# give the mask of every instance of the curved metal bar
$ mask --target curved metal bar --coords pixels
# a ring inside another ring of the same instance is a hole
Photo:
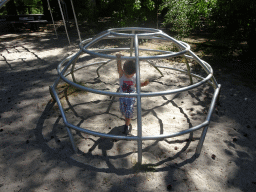
[[[92,41],[93,39],[94,38],[89,38],[83,41],[79,44],[80,50],[83,45],[84,47],[84,44]]]
[[[70,64],[65,66],[65,67],[61,73],[60,70],[60,65],[64,63],[69,59],[72,58],[73,60],[81,54],[77,52],[76,56],[72,57],[74,55],[69,56],[68,58],[63,60],[59,65],[57,69],[61,79],[65,81],[66,83],[70,84],[75,87],[82,90],[98,94],[120,97],[125,96],[133,97],[137,97],[137,94],[135,93],[129,93],[131,94],[123,93],[109,92],[105,91],[97,90],[85,87],[75,83],[65,78],[66,75],[63,75],[64,72],[63,71],[66,71],[69,66],[72,62],[70,62]],[[142,98],[143,97],[148,97],[159,96],[177,93],[189,90],[197,87],[208,81],[212,76],[210,73],[208,76],[201,81],[195,84],[191,85],[187,87],[177,89],[166,91],[157,92],[151,93],[153,92],[141,93]],[[162,66],[158,66],[156,67],[171,69],[176,70],[182,72],[187,72],[185,71],[169,67]],[[195,76],[197,75],[193,74],[191,75]]]
[[[170,134],[166,134],[154,136],[138,137],[140,136],[125,136],[106,134],[97,132],[85,129],[74,125],[69,123],[68,122],[59,99],[55,90],[54,89],[52,90],[55,97],[63,118],[64,124],[68,127],[72,128],[75,130],[85,133],[100,137],[111,138],[115,139],[119,139],[123,140],[125,139],[141,141],[144,140],[156,140],[161,139],[174,137],[186,134],[188,134],[204,127],[208,125],[209,123],[209,121],[207,120],[200,124],[189,129],[188,129],[178,132]],[[218,90],[216,90],[214,95],[215,95],[212,101],[212,104],[211,111],[208,116],[211,115],[216,101],[217,96],[219,92],[219,88]]]
[[[98,37],[91,40],[88,44],[83,47],[82,44],[84,43],[80,43],[79,46],[82,51],[86,52],[86,48],[88,48],[96,43],[102,39],[100,38],[103,38],[108,35],[109,35],[109,31],[108,33],[104,33],[104,34]]]
[[[81,90],[82,90],[98,94],[113,96],[120,97],[137,97],[137,93],[123,93],[109,92],[105,91],[97,90],[90,88],[82,86],[71,81],[65,78],[63,74],[59,74],[62,80],[71,85]],[[153,92],[141,93],[142,98],[143,97],[150,97],[167,95],[171,94],[178,93],[185,91],[190,90],[199,86],[207,82],[212,76],[212,74],[209,74],[205,79],[195,84],[191,85],[187,87],[177,89],[166,91],[157,92],[151,93]]]
[[[64,68],[63,68],[61,72],[60,69],[65,62],[61,62],[57,67],[57,71],[59,75],[63,75],[67,70],[75,59],[81,54],[81,49],[78,53],[72,55],[74,55],[73,57],[69,56],[67,60],[62,60],[64,61],[68,61],[68,62]]]
[[[60,0],[58,0],[58,2],[59,6],[63,21],[66,33],[68,41],[69,41],[69,45],[71,45],[70,39],[68,33],[66,23],[63,12],[61,5]]]
[[[183,73],[187,73],[187,71],[183,70],[170,67],[162,66],[157,66],[155,67],[162,68],[163,68],[175,70]],[[202,77],[196,74],[192,73],[189,74],[192,75],[192,76],[202,80],[205,78],[203,77]],[[212,82],[210,82],[208,81],[209,84],[214,87]]]
[[[115,139],[126,140],[124,139],[134,140],[138,140],[138,137],[136,136],[124,136],[116,135],[106,134],[94,131],[88,130],[89,129],[84,129],[80,127],[74,125],[67,122],[65,125],[71,128],[80,132],[96,136],[101,137]]]
[[[134,31],[132,30],[137,31],[146,31],[157,32],[161,32],[161,30],[152,28],[148,28],[134,27],[127,27],[123,28],[115,28],[109,29],[107,30],[112,32],[113,31]]]
[[[134,34],[121,33],[111,32],[110,31],[110,35],[118,36],[125,37],[134,38]],[[138,36],[142,38],[144,37],[151,36],[156,36],[162,34],[162,32],[158,32],[154,33],[149,33],[135,34]]]
[[[208,70],[212,70],[211,66],[206,62],[204,60],[200,59],[201,61],[205,66]],[[214,83],[214,87],[216,90],[217,86],[217,82],[214,76],[212,78],[212,82]],[[196,61],[198,62],[198,60],[191,56],[187,55],[185,55],[185,57]],[[199,64],[201,65],[200,62]]]
[[[148,34],[143,34],[143,36],[153,36],[160,35],[167,39],[171,40],[174,43],[185,50],[175,53],[172,52],[168,54],[153,56],[141,57],[138,59],[142,60],[157,59],[161,59],[165,58],[174,57],[185,54],[186,53],[190,50],[190,46],[188,44],[184,43],[182,43],[171,37],[159,30],[156,30],[160,33]],[[79,45],[80,49],[89,54],[98,57],[113,59],[115,59],[115,56],[98,53],[94,52],[96,51],[91,51],[85,48],[89,48],[89,47],[97,42],[102,38],[106,37],[111,34],[119,36],[127,36],[131,38],[134,38],[134,35],[137,35],[138,38],[139,34],[131,34],[115,33],[110,30],[107,32],[106,32],[102,35],[94,39],[89,43],[83,47],[82,48],[82,44]],[[135,60],[137,58],[133,57],[125,57],[125,56],[120,59],[124,60],[133,59]],[[140,28],[125,28],[127,30],[138,29]],[[121,28],[117,29],[115,30],[121,30]]]
[[[72,59],[73,56],[77,54],[76,52],[75,54],[73,54],[62,60],[61,62],[57,67],[57,71],[58,73],[58,68],[59,68],[65,63]],[[54,81],[54,82],[52,86],[54,88],[56,88],[59,83],[61,79],[60,76]]]
[[[157,92],[151,93],[147,92],[149,93],[141,93],[142,98],[143,97],[147,97],[160,96],[172,94],[190,90],[195,88],[205,83],[211,79],[212,75],[213,74],[209,74],[206,78],[199,82],[195,84],[185,87],[177,89],[166,91]]]
[[[142,140],[157,140],[161,139],[160,140],[165,138],[169,138],[176,137],[181,135],[188,134],[195,131],[200,129],[208,125],[209,123],[208,121],[204,121],[203,123],[188,129],[178,132],[170,134],[166,134],[154,136],[150,136],[142,137]]]
[[[165,38],[170,40],[174,43],[178,45],[180,47],[186,50],[187,51],[191,50],[190,49],[190,46],[188,44],[184,44],[177,40],[171,37],[164,33],[162,33],[163,37],[165,37]]]
[[[62,71],[60,71],[60,66],[57,67],[57,70],[59,74],[61,79],[69,84],[70,84],[75,87],[82,90],[87,91],[98,94],[113,96],[122,97],[120,96],[137,97],[137,93],[128,93],[130,94],[124,93],[120,93],[103,91],[85,87],[75,83],[65,78],[65,76],[63,75],[74,59],[78,56],[79,56],[79,53],[72,58]],[[206,78],[199,82],[195,84],[191,85],[187,87],[171,90],[158,92],[150,93],[151,92],[145,93],[141,93],[141,96],[144,97],[149,97],[167,95],[177,93],[189,90],[197,87],[205,83],[211,79],[212,77],[212,73],[210,73]]]
[[[90,50],[88,51],[93,51],[98,53],[99,52],[111,52],[126,51],[130,51],[130,48],[110,48],[108,49],[96,49]],[[147,49],[143,48],[139,48],[139,51],[155,52],[170,54],[172,55],[178,53],[178,52],[167,51],[161,50]],[[145,60],[144,57],[140,57],[140,60]],[[132,56],[128,57],[131,58],[131,57]],[[122,58],[124,58],[123,56]]]
[[[126,51],[130,51],[130,48],[110,48],[108,49],[97,49],[87,50],[89,51],[93,51],[97,53],[100,52],[111,52]],[[144,51],[153,52],[157,52],[169,54],[176,54],[177,52],[168,51],[160,50],[149,49],[139,48],[139,51]]]
[[[217,100],[221,86],[220,84],[219,84],[216,90],[215,90],[213,98],[211,102],[210,108],[208,114],[206,118],[206,121],[210,122],[210,119],[212,115],[213,110]],[[208,126],[207,126],[203,129],[198,145],[196,149],[196,155],[200,155],[201,151],[205,138],[208,128]]]
[[[63,120],[64,124],[68,127],[78,131],[81,132],[92,135],[100,137],[116,139],[124,140],[128,139],[129,140],[138,140],[136,141],[143,140],[156,140],[161,139],[174,137],[193,132],[206,126],[209,124],[209,121],[206,120],[206,121],[200,124],[189,129],[174,133],[170,134],[166,134],[154,136],[150,136],[142,137],[141,138],[137,136],[124,136],[108,134],[101,133],[93,131],[79,127],[69,123],[66,118],[65,114],[60,101],[54,88],[52,91],[53,93],[60,110]]]
[[[150,56],[140,57],[140,60],[148,60],[161,59],[165,59],[173,57],[177,57],[178,56],[183,55],[188,51],[186,50],[179,52],[172,52],[169,54],[160,55]]]
[[[141,60],[147,60],[162,59],[167,58],[174,57],[178,56],[183,55],[188,52],[186,51],[188,50],[183,50],[185,51],[177,52],[172,52],[168,54],[159,55],[153,56],[142,56],[138,58]],[[110,55],[98,53],[93,51],[90,51],[84,48],[82,48],[83,51],[91,55],[94,55],[96,57],[106,58],[114,60],[115,59],[117,58],[113,55]],[[121,60],[134,60],[136,59],[135,55],[134,57],[123,56],[122,55]]]
[[[210,72],[209,68],[210,67],[208,63],[206,65],[206,62],[202,60],[196,55],[191,51],[188,52],[194,57],[194,60],[195,58],[198,62],[208,74],[209,73],[212,71],[212,67]],[[212,79],[213,82],[216,90],[217,86],[218,85],[216,80],[214,79],[216,78],[212,78]]]
[[[188,44],[184,42],[180,41],[178,42],[186,47],[188,47],[189,51],[190,49],[191,48],[189,44]]]
[[[187,71],[183,70],[170,67],[164,66],[155,66],[159,68],[163,68],[179,71],[183,73],[187,73]],[[101,64],[103,62],[95,62],[97,63],[88,64],[77,69],[74,70],[76,71],[85,67],[93,65]],[[206,79],[198,75],[191,73],[192,76],[196,77],[205,81],[205,82],[209,80],[209,79],[210,78]],[[66,60],[73,58],[71,57],[75,55],[72,55],[62,61],[59,65],[61,65],[66,62],[68,61]],[[170,91],[173,91],[168,94],[177,93],[181,91],[177,91],[177,89],[173,90]],[[91,92],[90,88],[88,88],[88,89],[84,87],[83,86],[82,90],[88,91]],[[112,92],[105,92],[106,95],[119,96],[117,95],[108,94]],[[58,65],[58,70],[57,68],[59,75],[61,72],[59,70],[60,67]],[[144,94],[148,94],[146,93],[142,93],[141,92],[142,96],[148,96]],[[66,76],[71,73],[69,72],[62,76]],[[130,95],[128,96],[132,96],[136,97],[136,95]],[[77,87],[75,87],[80,89],[82,88],[81,87]],[[62,78],[64,81],[66,80]],[[70,82],[65,81],[68,83]],[[67,65],[66,67],[68,68]],[[82,85],[77,85],[80,86]],[[194,88],[189,88],[192,89]],[[186,90],[181,90],[184,91]],[[97,93],[100,94],[102,93]],[[124,95],[119,95],[122,96]],[[110,59],[109,61],[111,61]],[[75,86],[74,84],[73,86]],[[200,86],[199,84],[198,86]],[[83,87],[84,88],[85,88],[84,90]],[[152,96],[154,96],[153,94]]]
[[[161,50],[147,49],[140,48],[139,51],[144,51],[153,52],[157,52],[171,54],[176,53],[178,52],[167,51]]]
[[[170,41],[165,38],[160,37],[156,36],[157,37],[153,36],[139,36],[138,39],[152,39],[157,40],[168,41]],[[106,36],[103,38],[101,39],[113,39],[113,38],[117,39],[121,39],[134,38],[132,37],[120,36],[116,36],[111,34],[111,35]]]
[[[56,101],[60,111],[61,115],[63,119],[63,123],[66,125],[68,122],[64,111],[62,105],[55,89],[55,88],[50,86],[51,92],[52,90],[52,95],[54,96],[55,100]]]
[[[107,30],[113,35],[117,36],[134,37],[135,37],[134,34],[120,33],[117,32],[120,31],[136,31],[134,32],[139,31],[148,31],[152,33],[141,33],[135,34],[138,36],[136,37],[147,36],[152,36],[160,34],[162,34],[162,31],[160,30],[149,28],[143,28],[135,27],[132,27],[128,28],[116,28]]]
[[[153,136],[147,136],[139,138],[138,136],[126,136],[107,134],[94,131],[93,131],[76,126],[67,122],[64,124],[68,127],[80,132],[92,135],[99,137],[110,138],[110,139],[129,140],[160,140],[162,139],[176,137],[181,135],[188,134],[192,132],[196,131],[208,125],[209,123],[208,121],[204,121],[204,122],[198,125],[188,129],[178,132],[170,134],[165,134]]]
[[[138,143],[138,162],[142,163],[142,140],[156,140],[174,137],[193,132],[202,128],[204,128],[199,143],[197,147],[196,154],[200,154],[201,149],[203,144],[210,120],[217,99],[219,95],[220,87],[217,83],[213,75],[213,69],[208,63],[202,60],[190,50],[190,46],[186,43],[175,39],[162,32],[161,30],[148,28],[129,27],[127,28],[122,28],[110,29],[99,34],[93,38],[87,39],[79,43],[80,51],[66,58],[57,66],[58,78],[50,88],[50,92],[52,96],[56,101],[58,105],[69,135],[74,150],[76,150],[75,143],[71,132],[69,128],[82,132],[96,136],[117,139],[121,139],[136,140]],[[72,86],[82,90],[98,94],[119,97],[137,97],[137,136],[124,136],[107,134],[93,131],[76,126],[68,122],[56,90],[58,83],[62,80]],[[169,134],[155,135],[142,137],[141,103],[141,97],[150,97],[168,95],[190,90],[202,85],[208,82],[215,90],[207,116],[205,121],[202,123],[189,129]],[[136,84],[137,92],[128,94],[130,93],[111,92],[85,87],[69,80],[65,77],[71,74],[74,82],[75,81],[74,72],[89,66],[101,64],[96,71],[99,77],[99,69],[113,60],[117,58],[113,55],[108,55],[101,52],[131,51],[134,45],[135,56],[133,57],[122,56],[121,60],[133,59],[136,63]],[[140,81],[140,66],[139,61],[145,60],[159,71],[163,75],[158,68],[164,68],[178,71],[189,75],[192,85],[181,88],[156,92],[141,92]],[[138,41],[140,38],[165,40],[174,43],[179,50],[179,52],[175,52],[159,50],[145,49],[139,48],[139,44]],[[103,39],[107,39],[111,38],[131,38],[130,48],[95,49],[89,49],[95,44]],[[187,71],[170,67],[162,66],[158,66],[148,60],[176,57],[177,56],[183,56],[186,60]],[[77,68],[75,68],[76,61],[82,53],[87,53],[94,56],[111,59],[107,61],[103,61],[87,64]],[[187,61],[187,59],[192,59],[201,65],[207,74],[207,77],[202,77],[196,74],[190,73],[190,67]],[[149,56],[139,56],[139,51],[146,51],[159,52],[161,55]],[[194,84],[191,80],[193,76],[202,80]],[[69,72],[68,70],[72,64],[72,67]],[[124,33],[128,31],[132,33]]]
[[[174,137],[193,132],[199,129],[204,127],[210,123],[207,120],[201,124],[198,125],[186,130],[181,131],[176,133],[159,135],[155,136],[148,136],[139,138],[138,136],[125,136],[106,134],[97,132],[85,129],[74,125],[69,123],[66,118],[65,113],[62,107],[62,105],[58,97],[56,90],[53,88],[51,89],[61,113],[63,120],[64,124],[68,127],[78,131],[96,136],[101,137],[117,139],[125,140],[123,139],[136,140],[156,140],[161,139]],[[215,100],[211,102],[215,102],[217,100]],[[213,106],[212,109],[214,108]]]
[[[64,124],[68,127],[83,133],[89,134],[100,137],[116,139],[125,140],[125,139],[134,140],[156,140],[161,139],[174,137],[193,132],[208,125],[209,123],[210,122],[206,120],[206,121],[200,124],[189,129],[174,133],[170,134],[166,134],[154,136],[148,136],[139,138],[138,136],[124,136],[108,134],[101,133],[85,129],[74,125],[69,123],[66,118],[65,114],[60,101],[54,88],[52,91],[53,93],[60,110],[63,120]]]
[[[213,98],[211,102],[209,110],[207,115],[206,120],[210,122],[210,117],[211,119],[212,113],[213,111],[216,103],[217,97],[218,97],[221,86],[219,83],[218,86],[214,93]]]
[[[187,73],[187,71],[185,70],[175,68],[164,66],[160,66],[156,65],[149,61],[146,61],[153,65],[153,67],[156,67],[156,70],[160,71],[161,76],[162,75],[161,71],[157,68],[164,68],[177,71],[184,73]],[[107,60],[109,61],[104,61],[98,62],[93,63],[84,65],[78,68],[75,68],[74,71],[75,72],[86,67],[92,66],[94,65],[98,65],[103,63],[104,64],[108,63],[108,62],[113,60]],[[199,79],[203,80],[205,78],[203,77],[202,77],[196,74],[192,73],[190,73],[190,75]],[[64,77],[65,75],[65,77],[70,74],[72,73],[70,72],[66,73],[65,73]],[[208,82],[210,85],[214,87],[212,83],[210,82]]]
[[[97,49],[87,50],[89,51],[93,51],[97,53],[100,52],[113,52],[124,51],[128,51],[131,49],[129,48],[111,48],[107,49]]]

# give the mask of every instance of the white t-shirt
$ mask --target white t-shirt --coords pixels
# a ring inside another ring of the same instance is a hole
[[[124,73],[123,76],[119,79],[120,87],[120,92],[127,93],[131,93],[135,92],[136,88],[135,89],[136,79],[136,75],[135,75],[131,78],[129,78],[125,77]]]

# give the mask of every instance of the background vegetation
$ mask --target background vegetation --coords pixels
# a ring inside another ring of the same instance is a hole
[[[206,30],[216,38],[230,39],[233,45],[230,49],[239,49],[238,47],[242,42],[246,42],[247,47],[243,49],[243,53],[253,53],[253,47],[256,43],[256,21],[255,17],[256,13],[256,1],[248,0],[73,0],[74,5],[79,21],[84,22],[97,23],[100,18],[110,18],[113,25],[120,27],[128,26],[157,27],[156,23],[160,20],[163,25],[171,32],[181,37],[184,37],[191,34],[191,32]],[[43,13],[50,22],[51,20],[50,14],[48,8],[47,0],[10,0],[0,11],[0,15],[34,14]],[[57,0],[49,0],[55,20],[61,19],[58,2]],[[66,4],[69,19],[72,19],[73,15],[70,0],[60,0]]]

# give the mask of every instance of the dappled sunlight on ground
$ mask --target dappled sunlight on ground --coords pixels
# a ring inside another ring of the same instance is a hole
[[[0,157],[0,191],[125,191],[167,191],[171,188],[175,191],[253,191],[256,185],[255,174],[255,130],[256,126],[255,115],[256,100],[254,91],[240,84],[234,84],[232,74],[219,74],[217,80],[222,86],[220,98],[220,105],[217,105],[210,124],[201,154],[197,159],[195,155],[195,150],[201,135],[201,130],[195,132],[191,135],[187,135],[156,141],[143,141],[143,165],[137,165],[137,142],[128,140],[115,140],[96,137],[72,130],[78,149],[78,154],[73,151],[61,116],[58,107],[49,94],[49,87],[57,77],[56,67],[61,60],[79,50],[76,37],[71,37],[73,43],[70,47],[64,34],[57,39],[53,33],[40,33],[0,35],[0,43]],[[142,111],[143,135],[154,135],[170,133],[190,128],[203,122],[207,114],[213,91],[209,86],[205,85],[183,93],[161,97],[142,98]],[[75,125],[93,130],[111,134],[122,135],[124,120],[119,111],[118,98],[113,99],[109,97],[85,92],[78,92],[68,88],[64,83],[58,88],[64,91],[60,95],[62,104],[69,122]],[[188,76],[178,72],[162,69],[164,77],[146,62],[141,62],[141,79],[150,79],[150,84],[141,90],[146,91],[159,91],[189,86]],[[89,87],[116,92],[118,87],[117,74],[114,60],[99,70],[100,77],[97,76],[95,66],[76,72],[77,81]],[[161,60],[158,64],[176,67],[183,69],[187,66],[180,60]],[[143,42],[141,48],[158,48],[164,50],[173,49],[167,45],[154,44],[151,42]],[[130,135],[137,135],[137,120],[135,111]],[[77,61],[77,66],[82,65],[92,59],[85,54]],[[194,68],[195,63],[188,61],[194,71],[206,75],[201,71]],[[200,42],[204,39],[195,39]]]

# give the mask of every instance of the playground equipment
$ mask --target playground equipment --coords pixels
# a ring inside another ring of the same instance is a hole
[[[184,134],[188,134],[200,129],[203,129],[196,151],[196,155],[199,156],[201,151],[210,121],[219,93],[221,86],[216,80],[213,75],[213,71],[210,65],[206,62],[202,60],[190,50],[190,46],[184,42],[177,40],[158,29],[146,28],[132,28],[118,28],[106,30],[92,38],[86,39],[79,44],[80,50],[76,53],[66,58],[58,65],[57,69],[59,77],[55,80],[54,84],[50,87],[50,92],[52,97],[57,103],[73,148],[77,152],[77,148],[71,131],[71,129],[96,136],[121,140],[123,139],[136,140],[138,145],[138,163],[142,164],[142,140],[157,140],[179,136]],[[88,92],[115,97],[123,97],[127,96],[136,98],[137,104],[137,136],[127,136],[106,134],[82,128],[71,123],[67,119],[57,91],[57,87],[61,80],[74,87]],[[176,133],[145,136],[142,135],[142,128],[141,97],[156,97],[184,92],[199,87],[206,83],[210,84],[214,88],[214,92],[207,116],[205,121],[198,125]],[[116,59],[115,53],[120,51],[127,52],[131,55],[129,56],[122,56],[121,60],[133,59],[136,63],[136,92],[131,94],[125,93],[105,91],[83,86],[77,83],[75,75],[76,72],[84,68],[95,65],[99,65],[97,72],[99,77],[99,69]],[[169,90],[154,92],[142,92],[140,85],[140,64],[143,60],[153,67],[162,75],[161,68],[171,70],[175,70],[188,75],[190,81],[190,85],[185,87]],[[176,51],[168,51],[153,49],[145,49],[140,47],[139,42],[142,39],[164,41],[170,42],[176,46]],[[171,59],[169,58],[183,57],[187,68],[187,70],[183,70],[167,66],[158,66],[153,63],[152,60]],[[96,45],[101,41],[108,39],[114,40],[123,39],[128,41],[129,46],[125,47],[107,48],[99,49]],[[102,58],[102,60],[92,63],[87,63],[84,65],[76,68],[76,63],[78,59],[83,53],[98,58]],[[201,66],[207,75],[203,77],[190,71],[188,60],[192,60]],[[139,53],[144,52],[157,53],[150,55],[144,56]],[[199,79],[201,81],[194,83],[192,77]]]
[[[10,0],[0,0],[0,10],[6,3]]]

